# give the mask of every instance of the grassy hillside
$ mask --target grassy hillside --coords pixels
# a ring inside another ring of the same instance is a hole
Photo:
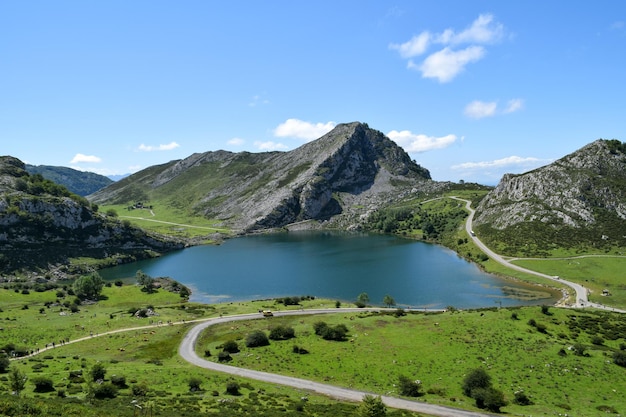
[[[626,384],[626,368],[612,363],[613,354],[626,348],[626,328],[621,316],[605,313],[575,311],[551,308],[545,314],[540,307],[514,309],[496,309],[436,314],[411,314],[402,318],[394,315],[340,313],[332,316],[275,318],[241,324],[234,327],[227,325],[208,329],[197,349],[201,354],[206,348],[216,353],[226,341],[235,340],[241,351],[232,355],[232,365],[295,376],[338,385],[397,395],[399,376],[421,381],[423,395],[419,397],[420,401],[476,410],[474,401],[463,394],[461,386],[464,377],[471,369],[484,368],[492,378],[494,387],[504,392],[509,404],[501,410],[509,415],[553,416],[557,413],[573,415],[599,415],[607,411],[622,413],[626,410],[626,400],[621,391]],[[273,341],[267,347],[247,348],[245,342],[246,336],[258,328],[268,334],[276,326],[292,327],[297,337],[284,341]],[[315,334],[313,324],[322,320],[330,326],[342,324],[348,328],[348,335],[343,342],[325,340]],[[528,405],[515,404],[515,393],[523,392],[533,404]],[[306,350],[309,354],[294,354],[293,345]],[[578,356],[572,347],[579,344],[584,352]]]

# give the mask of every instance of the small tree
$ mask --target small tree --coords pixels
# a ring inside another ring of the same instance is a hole
[[[389,308],[396,305],[394,298],[389,295],[385,295],[383,299],[383,303]]]
[[[245,343],[247,347],[256,347],[265,346],[269,345],[269,340],[267,336],[262,330],[257,330],[247,335]]]
[[[98,362],[94,364],[90,371],[90,374],[92,381],[104,380],[105,375],[106,373],[106,369],[102,363]]]
[[[155,291],[154,287],[155,279],[151,277],[147,274],[140,270],[139,269],[136,273],[135,277],[138,283],[138,284],[142,286],[142,291],[150,294],[154,292]]]
[[[462,387],[463,391],[466,396],[472,396],[472,392],[476,389],[483,388],[487,388],[491,386],[491,378],[483,368],[476,368],[467,374],[463,381]]]
[[[472,398],[474,398],[476,402],[477,407],[486,409],[493,412],[499,413],[501,407],[507,405],[503,392],[494,388],[490,386],[486,388],[479,388],[474,390],[472,394]]]
[[[580,343],[575,343],[572,347],[572,349],[575,355],[580,356],[584,356],[586,355],[585,350],[586,352],[586,346]]]
[[[27,379],[27,376],[23,373],[17,368],[12,368],[9,374],[9,385],[11,390],[19,397],[21,392],[25,387]]]
[[[357,410],[358,417],[383,417],[387,415],[386,407],[382,400],[380,396],[365,395],[362,401]]]
[[[368,294],[364,292],[363,292],[358,295],[358,296],[355,304],[360,308],[364,307],[368,304],[370,300]]]
[[[101,292],[104,285],[104,282],[100,275],[96,272],[92,272],[91,274],[84,276],[79,277],[73,284],[73,291],[78,298],[85,299],[98,300]]]

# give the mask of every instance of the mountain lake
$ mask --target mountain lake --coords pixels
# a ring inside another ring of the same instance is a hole
[[[370,304],[382,306],[385,294],[392,296],[398,307],[423,309],[468,308],[553,304],[561,297],[559,291],[524,284],[520,282],[504,280],[484,272],[452,251],[441,246],[385,235],[326,231],[322,232],[290,232],[249,236],[228,239],[219,245],[196,246],[166,254],[159,258],[126,264],[98,271],[105,280],[122,280],[133,282],[138,269],[155,278],[168,276],[192,289],[190,301],[205,303],[231,302],[308,295],[339,300],[346,303],[353,303],[361,292],[368,293]]]

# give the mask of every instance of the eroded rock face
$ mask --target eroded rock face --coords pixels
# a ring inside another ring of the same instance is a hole
[[[502,230],[523,222],[539,221],[556,226],[561,225],[576,228],[590,227],[598,221],[598,217],[607,214],[621,220],[626,220],[626,156],[623,152],[624,147],[617,141],[598,140],[549,165],[521,175],[506,174],[496,188],[485,197],[477,209],[475,220],[477,226],[488,225],[498,230]]]
[[[150,195],[177,199],[181,189],[196,190],[193,197],[185,196],[194,211],[207,217],[223,220],[225,226],[244,231],[279,227],[305,220],[327,220],[345,212],[355,205],[375,205],[385,200],[382,195],[400,193],[397,183],[403,183],[415,187],[430,181],[430,172],[413,162],[403,149],[379,132],[362,123],[356,122],[339,125],[324,136],[289,152],[237,153],[222,151],[195,154],[181,161],[175,161],[162,167],[148,169],[90,196],[91,200],[101,204],[120,201],[120,195],[140,195],[132,189],[139,189]]]

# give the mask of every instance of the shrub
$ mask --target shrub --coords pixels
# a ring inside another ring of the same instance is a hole
[[[90,371],[90,375],[92,379],[92,381],[104,380],[105,374],[106,374],[106,370],[103,364],[98,362],[98,363],[94,364]]]
[[[133,396],[137,396],[141,397],[146,396],[149,390],[147,384],[143,383],[137,383],[139,384],[134,384],[131,388],[131,389]]]
[[[230,341],[225,342],[222,347],[223,351],[230,353],[236,353],[240,351],[237,342],[233,340],[228,340]]]
[[[411,397],[417,397],[422,395],[421,390],[421,381],[414,381],[407,377],[402,374],[399,378],[399,391],[400,395]]]
[[[199,378],[195,377],[191,377],[188,382],[189,389],[191,392],[195,392],[200,390],[201,388],[201,382],[202,382]]]
[[[35,385],[34,392],[41,393],[43,393],[55,391],[54,387],[53,382],[50,378],[42,377],[36,377],[31,380],[31,382]]]
[[[125,376],[118,375],[114,375],[112,376],[111,377],[111,383],[117,387],[120,388],[126,388],[127,386],[126,384],[126,380]]]
[[[300,347],[296,345],[294,345],[292,349],[292,352],[298,354],[307,354],[310,352],[304,348]]]
[[[263,331],[257,330],[249,334],[246,338],[245,343],[247,347],[258,347],[265,346],[269,345],[269,340],[266,334]]]
[[[626,367],[626,351],[621,350],[613,353],[613,362],[617,365],[624,367]]]
[[[572,349],[575,355],[580,356],[585,356],[586,347],[583,344],[579,343],[575,343],[572,347]]]
[[[290,339],[295,337],[295,332],[292,327],[284,326],[275,326],[270,329],[269,339],[274,340],[285,340]]]
[[[531,405],[533,404],[529,397],[522,391],[518,391],[514,393],[515,397],[513,401],[515,404],[523,406]]]
[[[604,344],[604,340],[599,336],[595,335],[591,337],[591,343],[599,346]]]
[[[313,328],[316,335],[322,335],[324,329],[328,327],[327,323],[323,322],[319,321],[321,322],[316,322],[313,324]]]
[[[542,314],[546,315],[550,315],[553,313],[550,313],[549,308],[550,307],[546,305],[542,305],[541,308],[541,310]]]
[[[240,395],[240,387],[238,383],[234,381],[231,381],[227,383],[226,388],[226,393],[230,395],[234,395],[236,396]]]
[[[511,315],[511,319],[514,320],[519,320],[517,312],[513,312]]]
[[[224,350],[218,353],[218,361],[221,362],[228,362],[232,360],[232,358],[229,352]]]
[[[480,388],[473,390],[472,395],[476,402],[477,407],[484,408],[488,410],[496,413],[500,412],[500,408],[506,405],[507,403],[504,398],[503,392],[494,388],[490,386],[486,388]]]
[[[110,382],[106,382],[101,384],[96,384],[93,388],[93,394],[95,398],[100,399],[104,399],[108,398],[111,399],[116,397],[118,393],[118,388]]]

